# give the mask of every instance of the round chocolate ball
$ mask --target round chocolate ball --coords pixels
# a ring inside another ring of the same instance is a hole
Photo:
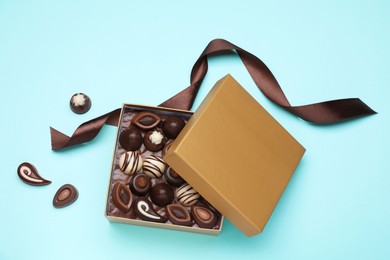
[[[166,181],[171,185],[176,187],[180,187],[181,185],[185,183],[185,180],[180,177],[170,166],[165,173],[164,176]]]
[[[125,150],[130,151],[135,151],[139,149],[142,146],[143,140],[141,132],[137,129],[132,127],[121,132],[120,136],[119,137],[119,142],[120,144]]]
[[[166,139],[162,131],[158,129],[156,130],[150,131],[145,134],[144,139],[144,144],[146,149],[150,151],[155,152],[160,151],[164,146],[166,142]]]
[[[130,180],[129,186],[131,191],[136,195],[141,196],[143,196],[147,194],[151,187],[151,182],[150,177],[144,174],[135,174]]]
[[[173,201],[174,195],[174,193],[171,187],[166,183],[161,182],[153,186],[150,193],[150,197],[153,203],[158,206],[163,207],[169,204]]]
[[[91,100],[86,94],[82,93],[77,93],[73,95],[70,100],[70,107],[73,112],[77,114],[83,114],[87,112],[88,112],[91,107]]]
[[[176,116],[170,116],[172,117],[168,117],[163,123],[163,125],[162,127],[165,134],[168,138],[172,139],[176,138],[185,125],[185,124],[184,120],[180,117]]]

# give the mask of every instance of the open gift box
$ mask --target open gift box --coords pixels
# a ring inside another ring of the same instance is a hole
[[[303,147],[228,74],[217,82],[197,110],[193,113],[186,111],[156,107],[139,106],[125,104],[122,109],[115,146],[107,199],[105,214],[110,221],[217,235],[221,230],[224,216],[249,237],[260,233],[263,229],[305,151]],[[158,131],[164,136],[163,121],[172,116],[178,116],[184,120],[185,125],[178,136],[166,142],[169,146],[155,152],[149,151],[143,143],[136,151],[129,153],[126,159],[121,158],[128,152],[119,141],[122,132],[126,129],[138,127],[134,119],[141,112],[151,112],[161,119],[153,128],[143,129],[144,125],[151,125],[156,122],[145,119],[140,131],[144,142],[149,131]],[[157,193],[164,197],[167,192],[153,189],[157,184],[167,182],[166,175],[169,168],[182,177],[189,185],[200,194],[194,205],[183,204],[179,197],[181,187],[171,186],[173,197],[168,203],[178,205],[181,210],[171,210],[168,205],[162,205],[151,193]],[[150,155],[162,157],[166,165],[164,169],[157,167],[160,173],[150,179],[152,189],[148,192],[139,196],[135,195],[129,187],[135,175],[145,174],[147,168],[137,165],[147,162]],[[171,217],[176,218],[190,218],[191,222],[184,225],[171,223]],[[134,164],[135,169],[133,174],[125,174],[127,165],[124,160]],[[163,218],[157,221],[145,218],[142,211]],[[140,160],[129,157],[138,155]],[[118,190],[118,182],[124,184]],[[125,209],[120,211],[121,203]],[[122,201],[118,205],[118,198]],[[211,222],[215,225],[206,225]],[[185,212],[181,211],[184,206]]]

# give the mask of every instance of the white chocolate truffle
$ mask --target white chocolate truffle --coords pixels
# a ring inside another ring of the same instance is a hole
[[[166,166],[166,165],[162,158],[158,156],[151,155],[144,159],[143,166],[143,170],[144,174],[145,174],[152,178],[160,178],[163,174],[165,170]]]
[[[153,133],[149,136],[149,140],[154,144],[157,145],[161,143],[164,137],[161,133],[157,131],[153,131]]]
[[[130,151],[123,154],[122,154],[119,160],[119,166],[122,171],[127,175],[131,175],[140,171],[143,163],[143,161],[141,157],[137,152]]]
[[[176,194],[176,196],[179,202],[184,206],[191,206],[197,203],[198,199],[200,198],[200,194],[193,188],[187,183],[185,183],[177,189]]]

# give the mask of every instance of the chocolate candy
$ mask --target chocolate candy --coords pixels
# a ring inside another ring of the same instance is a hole
[[[164,175],[165,179],[169,184],[173,186],[178,187],[185,183],[185,180],[180,177],[177,173],[178,172],[174,171],[171,167],[168,167],[168,168]]]
[[[161,118],[157,115],[151,112],[141,112],[139,113],[133,117],[132,122],[135,125],[144,130],[148,130],[151,129],[155,127],[161,122]]]
[[[155,184],[152,188],[150,193],[150,197],[153,203],[157,205],[158,206],[163,207],[169,204],[173,201],[174,197],[174,193],[172,189],[168,184],[161,182],[162,183]]]
[[[143,171],[144,173],[152,178],[160,178],[164,172],[166,167],[166,165],[162,158],[158,156],[151,155],[144,159],[143,166]]]
[[[77,93],[73,95],[70,100],[70,107],[73,112],[77,114],[83,114],[87,112],[88,112],[91,107],[91,100],[86,94],[82,93]]]
[[[120,157],[119,162],[119,166],[120,168],[125,174],[130,175],[139,172],[142,166],[143,161],[140,155],[136,152],[128,151],[130,152],[126,152]]]
[[[150,177],[144,174],[135,174],[130,180],[130,184],[129,182],[130,189],[134,194],[139,196],[143,196],[147,194],[151,187],[151,184]]]
[[[199,193],[187,183],[185,183],[177,189],[176,194],[176,196],[178,200],[182,205],[187,206],[191,206],[197,203],[197,202],[200,197]]]
[[[166,217],[160,215],[155,211],[151,202],[145,198],[141,197],[138,197],[134,202],[134,210],[136,214],[139,218],[144,220],[149,221],[164,223],[168,220],[167,219]]]
[[[78,196],[78,191],[73,185],[69,184],[64,184],[66,185],[61,186],[56,193],[53,199],[53,206],[56,208],[60,208],[65,207],[73,203],[77,200]]]
[[[176,116],[169,116],[163,123],[163,124],[162,128],[165,134],[168,138],[172,139],[176,138],[185,125],[185,124],[184,120],[180,117]]]
[[[171,204],[166,207],[166,213],[169,220],[174,224],[178,225],[191,226],[192,224],[192,222],[191,217],[189,213],[184,207],[179,204]]]
[[[147,150],[154,152],[160,151],[164,146],[166,142],[166,139],[162,131],[157,129],[157,130],[150,131],[145,134],[144,139],[144,144]]]
[[[132,127],[121,132],[120,136],[119,137],[119,142],[120,144],[125,150],[130,151],[135,151],[139,149],[142,145],[143,141],[142,135],[140,131],[136,128]]]
[[[18,175],[21,180],[27,184],[35,186],[41,186],[48,185],[52,182],[50,181],[45,179],[40,176],[36,168],[31,164],[27,162],[23,162],[25,163],[20,164],[17,170]]]
[[[128,186],[124,183],[120,182],[116,182],[113,188],[112,193],[112,200],[115,206],[120,210],[125,213],[126,213],[131,210],[130,209],[132,204],[132,194]]]
[[[171,146],[173,142],[173,140],[169,140],[165,145],[162,151],[162,156],[164,156]]]
[[[211,228],[215,226],[217,222],[217,218],[216,214],[212,211],[204,207],[200,206],[193,205],[191,208],[191,213],[195,222],[199,227],[204,228]]]

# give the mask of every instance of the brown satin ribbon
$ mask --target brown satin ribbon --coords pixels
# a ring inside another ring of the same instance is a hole
[[[235,51],[241,59],[258,88],[262,91],[264,95],[276,104],[282,107],[291,113],[311,123],[322,124],[333,123],[356,118],[363,116],[376,114],[377,113],[359,99],[355,98],[334,100],[300,106],[291,106],[276,79],[266,65],[254,55],[227,41],[222,39],[215,39],[209,43],[194,65],[191,72],[190,86],[158,106],[187,110],[190,110],[203,80],[208,70],[207,56],[226,53],[226,51]],[[71,138],[52,128],[51,129],[52,150],[56,150],[90,141],[99,133],[104,124],[118,125],[120,108],[84,123],[78,127]]]

